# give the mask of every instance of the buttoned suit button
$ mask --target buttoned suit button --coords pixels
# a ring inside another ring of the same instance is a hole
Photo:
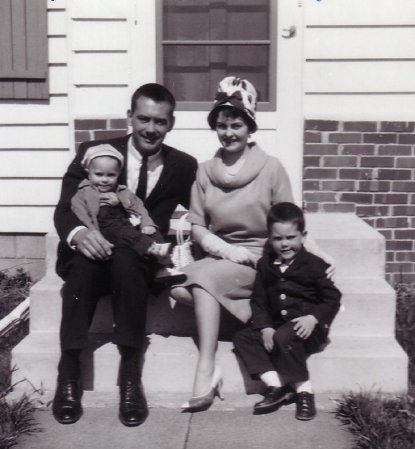
[[[285,310],[281,310],[281,314],[282,316],[286,316],[288,312],[286,311],[288,310],[283,309]]]
[[[280,297],[281,300],[285,300],[287,296],[285,294],[281,294]]]
[[[281,277],[280,280],[280,282],[284,282],[286,279],[283,277]]]

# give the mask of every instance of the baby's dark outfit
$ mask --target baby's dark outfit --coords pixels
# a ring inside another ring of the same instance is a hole
[[[250,325],[236,334],[234,340],[235,347],[247,367],[248,373],[254,378],[268,371],[277,371],[284,383],[295,383],[310,379],[306,361],[309,355],[318,351],[327,340],[330,325],[339,309],[341,294],[330,279],[328,279],[325,272],[328,266],[323,260],[302,248],[285,271],[281,271],[275,254],[268,254],[260,259],[251,300],[252,318]],[[297,336],[292,319],[312,314],[318,321],[310,337],[305,340]],[[270,353],[264,347],[261,330],[265,328],[274,328],[274,348]]]
[[[90,229],[94,229],[99,230],[108,241],[114,244],[114,248],[131,248],[141,256],[146,255],[149,248],[154,242],[159,243],[164,243],[162,236],[145,208],[142,201],[124,185],[117,185],[115,192],[118,200],[118,204],[113,205],[109,202],[103,201],[105,194],[101,194],[96,187],[91,184],[89,180],[85,180],[80,183],[77,192],[72,199],[71,204],[72,210],[82,222],[86,226]],[[151,235],[147,235],[142,232],[140,228],[146,226],[155,226],[156,232]],[[132,215],[140,218],[141,222],[139,226],[133,226],[129,219]]]

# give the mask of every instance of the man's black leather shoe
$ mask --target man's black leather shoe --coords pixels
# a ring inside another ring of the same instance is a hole
[[[297,393],[296,410],[296,418],[299,420],[304,420],[304,421],[313,419],[316,415],[315,403],[314,398],[314,394],[306,392]]]
[[[271,412],[277,410],[281,406],[288,403],[292,402],[295,397],[295,391],[289,386],[287,385],[282,387],[267,387],[264,397],[262,400],[254,405],[254,414],[263,414]]]
[[[81,390],[79,381],[59,381],[57,387],[54,398],[52,408],[54,418],[61,424],[72,424],[79,420],[83,412],[81,404]]]
[[[131,427],[138,426],[145,421],[149,413],[147,404],[142,387],[141,382],[134,380],[125,380],[121,382],[120,389],[120,400],[119,417],[121,422],[126,426]]]

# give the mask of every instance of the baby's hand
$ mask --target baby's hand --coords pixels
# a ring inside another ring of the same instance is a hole
[[[153,226],[144,226],[141,230],[143,234],[150,235],[152,235],[156,232],[156,228]]]
[[[262,338],[265,349],[269,352],[273,351],[274,343],[273,338],[275,331],[275,329],[271,328],[263,328],[261,331]]]
[[[309,337],[313,331],[318,321],[317,320],[313,315],[305,315],[307,316],[303,316],[296,318],[295,318],[291,321],[297,324],[294,325],[294,330],[300,338],[305,339],[309,338]]]
[[[120,203],[120,201],[117,196],[116,193],[112,192],[106,192],[100,194],[100,202],[103,203],[114,206]]]

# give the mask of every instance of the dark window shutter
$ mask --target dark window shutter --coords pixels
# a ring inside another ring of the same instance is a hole
[[[0,99],[40,99],[48,97],[48,58],[47,35],[47,4],[45,0],[0,0]]]

